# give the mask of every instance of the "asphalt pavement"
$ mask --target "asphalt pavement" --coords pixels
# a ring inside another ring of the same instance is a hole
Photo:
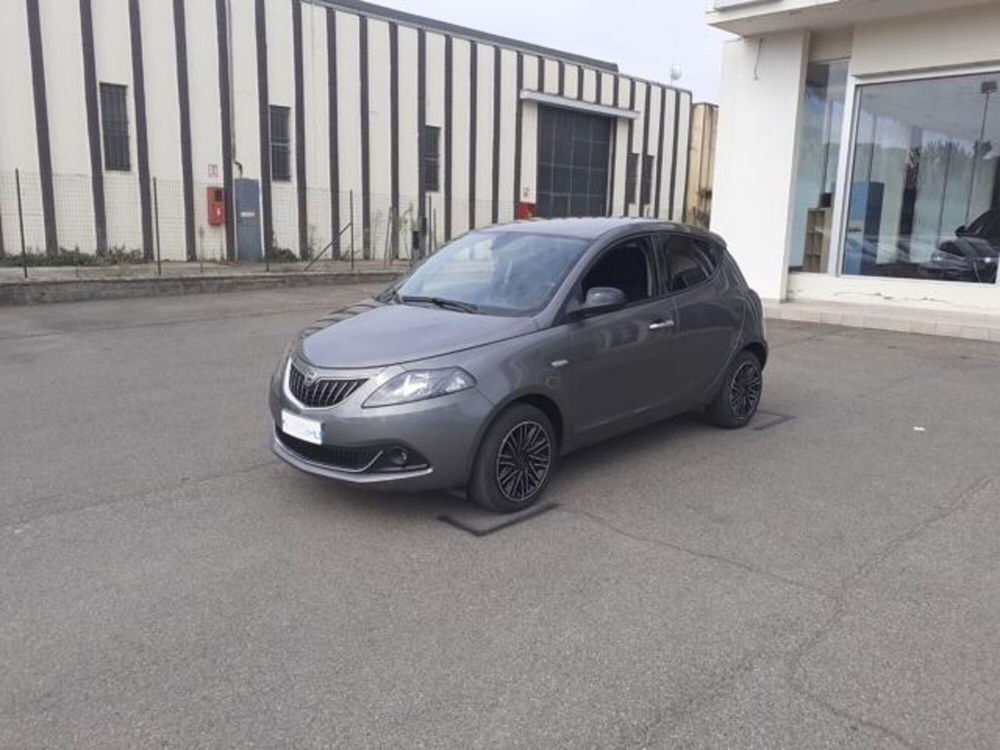
[[[1000,413],[997,404],[1000,346],[990,343],[784,322],[773,324],[763,412],[747,430],[722,432],[695,415],[680,418],[577,453],[563,462],[546,498],[558,507],[492,533],[468,533],[440,516],[481,532],[494,524],[453,494],[378,495],[338,487],[289,469],[270,454],[266,383],[288,338],[298,328],[372,290],[358,286],[0,308],[0,748],[739,748],[996,748],[1000,734]]]

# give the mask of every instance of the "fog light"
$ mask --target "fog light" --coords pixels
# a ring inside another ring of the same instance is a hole
[[[409,462],[410,456],[407,450],[401,447],[395,446],[387,450],[387,457],[390,463],[399,467],[405,466]]]

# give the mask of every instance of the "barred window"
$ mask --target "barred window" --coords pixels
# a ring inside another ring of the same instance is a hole
[[[640,204],[643,206],[648,206],[651,200],[654,163],[654,157],[648,154],[643,156],[643,169],[641,178],[640,197]]]
[[[436,126],[425,126],[424,135],[424,189],[432,193],[440,190],[440,128]]]
[[[272,181],[291,181],[291,160],[290,117],[290,108],[271,105],[270,110],[270,139],[271,171]]]
[[[127,106],[127,86],[116,84],[100,83],[100,108],[101,114],[105,169],[115,171],[130,171],[129,128]]]
[[[625,204],[627,205],[636,203],[637,172],[638,168],[638,154],[634,153],[627,154],[625,189]]]

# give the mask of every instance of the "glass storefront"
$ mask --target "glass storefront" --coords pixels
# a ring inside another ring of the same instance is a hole
[[[991,73],[857,86],[851,180],[846,206],[847,217],[842,272],[848,275],[933,279],[990,284],[996,283],[1000,238],[1000,73]]]
[[[789,266],[793,271],[826,272],[828,268],[834,196],[836,192],[838,164],[848,69],[848,61],[825,62],[808,65],[798,139],[798,169],[795,188]]]

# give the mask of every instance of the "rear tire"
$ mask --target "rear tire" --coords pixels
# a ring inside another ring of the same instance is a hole
[[[745,350],[736,356],[726,374],[722,387],[714,400],[708,407],[709,417],[717,426],[728,429],[737,429],[746,426],[754,416],[760,403],[763,387],[763,378],[761,361],[751,352]]]
[[[536,503],[545,490],[555,467],[558,448],[556,434],[551,421],[541,410],[527,404],[516,404],[502,412],[489,427],[481,443],[473,468],[468,487],[468,496],[477,504],[489,510],[502,513],[511,513],[526,509]]]

